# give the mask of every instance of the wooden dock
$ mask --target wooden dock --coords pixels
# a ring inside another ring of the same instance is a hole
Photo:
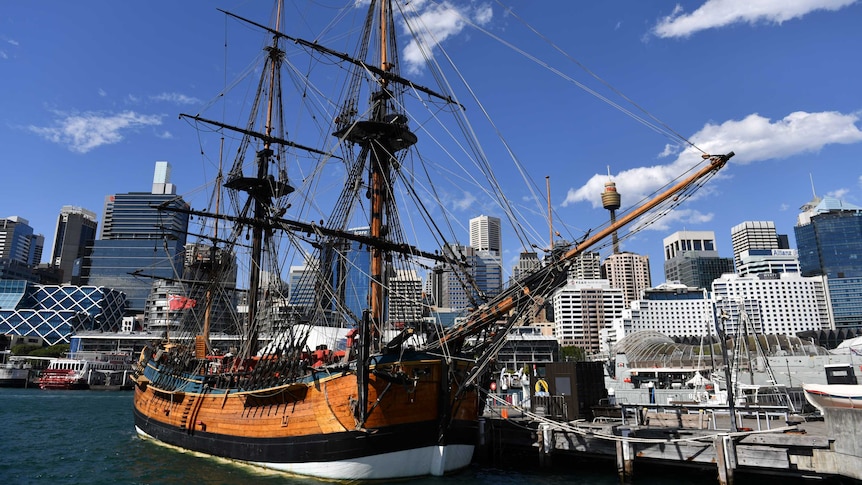
[[[718,409],[696,409],[680,407],[638,407],[623,410],[619,419],[604,418],[588,422],[582,420],[566,422],[550,420],[538,415],[510,410],[488,417],[481,423],[479,456],[491,460],[501,460],[512,454],[520,456],[534,456],[538,465],[542,466],[577,458],[592,460],[601,459],[610,466],[614,462],[622,483],[631,482],[639,464],[692,468],[714,472],[719,485],[732,484],[737,475],[762,475],[862,481],[862,441],[855,432],[862,428],[862,411],[843,413],[832,423],[821,421],[803,421],[776,410],[740,409],[736,421],[737,432],[731,432],[729,412]]]

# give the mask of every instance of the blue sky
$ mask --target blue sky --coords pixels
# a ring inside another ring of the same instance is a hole
[[[414,0],[411,4],[436,34],[435,56],[447,52],[457,61],[480,100],[543,192],[545,176],[550,176],[556,229],[575,238],[608,218],[598,199],[609,169],[627,208],[700,158],[689,147],[648,127],[578,87],[581,83],[636,111],[618,92],[707,153],[736,152],[729,165],[688,203],[624,243],[622,249],[650,255],[654,284],[662,283],[662,239],[677,230],[715,230],[721,256],[731,256],[730,227],[747,220],[774,220],[779,232],[792,235],[798,208],[812,198],[811,177],[818,195],[832,195],[862,206],[862,121],[862,61],[862,3],[850,0],[706,0],[679,2],[606,1],[598,2],[500,0],[438,2]],[[63,205],[81,206],[100,214],[106,194],[149,190],[155,161],[168,160],[173,166],[172,180],[195,206],[194,194],[212,168],[201,158],[197,132],[176,116],[206,106],[247,60],[225,55],[224,40],[257,49],[260,37],[224,19],[217,6],[268,24],[270,8],[250,1],[86,1],[5,2],[0,19],[0,142],[4,179],[0,187],[0,216],[20,215],[47,238],[44,260],[48,259],[57,215]],[[288,29],[299,37],[314,38],[346,1],[322,0],[288,3]],[[451,206],[463,225],[464,243],[468,218],[494,212],[475,192],[456,194]],[[519,175],[503,167],[503,183],[511,200],[535,198],[537,194],[514,187]],[[510,267],[521,247],[507,238],[505,260]],[[536,213],[536,238],[547,238],[547,223]],[[402,57],[410,70],[413,50],[407,45]],[[430,83],[424,70],[412,72],[419,82]]]

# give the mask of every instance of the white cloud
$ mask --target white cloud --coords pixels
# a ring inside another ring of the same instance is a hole
[[[11,45],[15,46],[19,46],[19,42],[13,39],[8,39],[7,42],[8,43]]]
[[[175,104],[184,105],[190,105],[199,104],[202,102],[197,98],[188,96],[183,94],[177,93],[162,93],[157,95],[149,97],[153,100],[170,102]]]
[[[657,37],[687,37],[699,31],[741,23],[753,24],[760,22],[780,24],[788,20],[802,17],[809,13],[819,10],[837,11],[854,3],[858,0],[754,0],[750,1],[728,0],[708,0],[691,13],[684,13],[682,8],[678,3],[670,15],[662,18],[652,30]]]
[[[859,116],[855,114],[844,114],[836,112],[822,112],[818,113],[794,112],[782,119],[773,121],[757,114],[752,114],[741,120],[730,120],[720,124],[709,123],[689,139],[707,153],[722,154],[733,150],[736,154],[730,163],[745,164],[768,160],[780,159],[804,153],[815,152],[829,144],[848,144],[862,142],[862,131],[857,124]],[[623,205],[628,206],[654,192],[702,161],[700,152],[688,146],[674,161],[668,164],[633,168],[622,172],[613,177],[618,191],[624,196]],[[587,201],[592,203],[593,207],[601,207],[600,195],[608,178],[606,174],[596,174],[582,187],[569,189],[563,205]]]
[[[827,192],[827,196],[833,197],[837,199],[843,199],[845,195],[849,193],[850,191],[851,190],[845,188],[841,188],[833,191]]]
[[[80,114],[67,115],[58,113],[61,117],[55,121],[54,126],[46,127],[28,126],[29,130],[52,142],[66,145],[71,151],[79,153],[86,153],[100,146],[117,143],[123,140],[123,133],[144,126],[151,126],[162,125],[161,116],[140,114],[130,111],[126,111],[118,114],[104,115],[92,112]]]
[[[665,157],[679,153],[681,146],[674,144],[666,144],[664,150],[657,156],[660,158],[665,158]]]
[[[403,50],[402,60],[406,62],[408,72],[417,72],[426,61],[426,57],[433,48],[447,39],[460,33],[469,22],[481,25],[487,24],[493,18],[493,11],[490,5],[484,4],[470,7],[464,6],[456,6],[446,1],[438,3],[419,0],[410,3],[412,14],[410,21],[411,25],[422,30],[422,45],[414,38]]]
[[[452,204],[455,209],[463,211],[471,207],[477,200],[475,196],[469,192],[464,192],[462,198],[452,200]]]
[[[5,51],[1,50],[0,51],[0,59],[8,59],[8,55]]]
[[[100,88],[98,90],[98,95],[101,97],[105,97],[107,96],[107,92],[104,89]]]

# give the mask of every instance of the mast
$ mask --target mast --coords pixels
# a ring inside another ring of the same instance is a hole
[[[234,164],[229,180],[223,185],[227,188],[246,192],[251,200],[252,210],[251,220],[247,221],[251,227],[251,250],[249,270],[249,283],[247,299],[247,342],[243,357],[248,358],[257,353],[259,327],[258,322],[259,302],[263,253],[271,231],[266,229],[272,225],[269,214],[274,199],[287,195],[294,190],[285,180],[276,180],[269,173],[269,165],[273,156],[272,145],[291,146],[303,149],[307,148],[284,140],[273,135],[275,116],[280,114],[280,107],[276,105],[280,98],[280,70],[284,53],[279,46],[280,35],[273,35],[272,44],[264,49],[267,51],[267,63],[262,74],[263,77],[259,86],[258,97],[263,90],[267,90],[265,102],[266,106],[263,133],[258,133],[253,130],[254,118],[249,121],[250,128],[245,130],[239,129],[194,116],[190,118],[237,131],[247,136],[257,138],[263,142],[263,147],[255,155],[256,174],[252,177],[246,177],[241,174],[242,164]],[[282,4],[278,2],[275,22],[277,27],[281,22]]]
[[[257,350],[258,326],[256,321],[258,310],[260,287],[260,277],[262,257],[262,250],[264,243],[264,229],[262,224],[255,224],[252,230],[252,247],[251,264],[249,270],[248,316],[249,340],[249,353],[246,357],[254,355]],[[268,137],[272,136],[272,119],[275,83],[281,52],[278,47],[278,38],[274,37],[272,46],[269,48],[270,68],[269,88],[264,133]],[[272,154],[271,145],[267,137],[264,141],[263,149],[257,152],[256,160],[258,181],[267,180],[269,161]],[[254,197],[254,219],[261,222],[265,220],[269,200],[265,201],[258,197]],[[281,2],[278,2],[276,17],[276,26],[280,25],[281,7]]]
[[[220,266],[221,260],[217,245],[213,243],[210,255],[210,283],[207,287],[205,295],[205,303],[204,320],[201,338],[204,348],[203,350],[205,355],[200,355],[200,350],[196,356],[198,359],[204,359],[211,349],[210,335],[213,303],[213,286],[220,283],[221,279]],[[221,137],[219,151],[219,166],[215,185],[215,213],[217,217],[220,212],[221,196],[222,170],[224,141],[224,137]],[[219,222],[216,218],[213,233],[213,241],[217,241],[219,234]]]
[[[343,140],[360,145],[362,153],[368,156],[370,211],[369,238],[382,243],[371,245],[369,308],[364,314],[359,329],[360,344],[357,359],[357,405],[354,412],[358,427],[362,426],[367,415],[368,404],[367,400],[370,359],[371,354],[381,349],[382,330],[385,314],[385,283],[387,276],[386,266],[388,259],[387,242],[390,236],[387,218],[391,212],[392,177],[398,166],[397,154],[413,145],[417,140],[416,136],[408,129],[406,117],[393,111],[395,93],[389,87],[390,81],[401,77],[389,75],[396,65],[392,60],[397,52],[394,43],[394,25],[392,14],[391,0],[372,1],[372,8],[378,8],[373,14],[376,18],[379,47],[376,72],[379,77],[371,96],[370,119],[355,122],[333,134]],[[365,41],[371,42],[370,35]]]

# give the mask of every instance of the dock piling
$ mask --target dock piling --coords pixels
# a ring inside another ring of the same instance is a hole
[[[729,435],[724,433],[715,437],[713,441],[716,452],[716,460],[718,471],[718,477],[719,485],[733,485],[734,479],[734,471],[736,467],[736,459],[733,438]]]

